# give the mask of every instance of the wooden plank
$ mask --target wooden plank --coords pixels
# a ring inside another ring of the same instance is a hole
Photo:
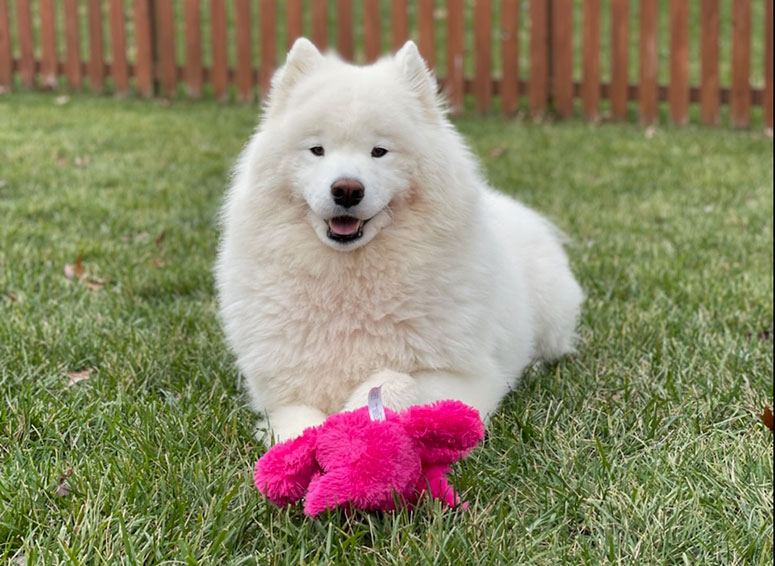
[[[646,124],[654,124],[658,118],[658,16],[658,0],[641,0],[640,24],[640,71],[639,94],[640,120]]]
[[[763,95],[764,117],[765,128],[766,127],[772,130],[773,126],[773,0],[765,0],[765,48],[764,61],[765,69],[764,73],[765,77],[765,86]]]
[[[321,50],[327,49],[328,43],[327,39],[328,35],[327,22],[328,18],[327,13],[327,0],[311,0],[311,15],[312,19],[311,36],[312,42]]]
[[[701,121],[705,124],[714,124],[718,121],[720,104],[719,95],[719,31],[720,27],[719,10],[719,0],[702,0],[701,9],[701,80],[700,93]]]
[[[750,105],[751,99],[750,88],[751,54],[751,0],[734,0],[732,8],[732,76],[730,110],[731,126],[739,127],[748,125],[750,117]]]
[[[584,0],[583,11],[583,72],[581,89],[582,103],[585,116],[590,119],[595,120],[599,117],[600,85],[601,66],[600,61],[600,17],[601,13],[600,0]]]
[[[287,0],[286,5],[286,43],[288,48],[290,49],[296,39],[303,36],[303,4],[302,0]]]
[[[184,71],[184,75],[188,96],[197,97],[201,96],[203,79],[201,13],[200,12],[200,0],[185,0],[184,5],[185,47],[186,59]]]
[[[353,25],[353,15],[352,0],[337,0],[336,10],[337,8],[337,51],[342,58],[349,61],[353,60],[354,56]]]
[[[41,83],[48,88],[54,88],[57,84],[57,57],[56,34],[56,16],[54,0],[40,0],[39,4],[40,22],[41,60],[40,72],[41,74]]]
[[[551,13],[552,19],[552,89],[554,109],[559,116],[566,118],[572,116],[573,112],[573,0],[554,0]]]
[[[89,39],[89,55],[88,72],[90,88],[92,92],[98,93],[102,92],[104,85],[105,69],[103,36],[102,23],[103,19],[102,14],[102,4],[101,0],[88,0],[87,6]]]
[[[32,87],[35,82],[34,37],[30,4],[29,0],[17,0],[16,7],[17,15],[17,39],[20,53],[19,68],[19,73],[23,87]]]
[[[477,0],[474,5],[474,80],[473,87],[476,111],[482,113],[489,111],[491,107],[492,97],[491,87],[492,83],[491,74],[492,70],[491,35],[491,17],[492,13],[490,0]]]
[[[112,53],[111,72],[116,93],[122,95],[128,92],[129,88],[128,82],[129,72],[127,61],[126,26],[123,0],[109,0],[109,19],[111,39],[111,49]]]
[[[6,92],[10,92],[13,82],[12,59],[12,51],[10,31],[11,31],[8,4],[8,0],[0,0],[0,93]]]
[[[156,45],[157,72],[162,94],[166,96],[171,97],[175,95],[177,83],[175,37],[175,21],[174,7],[172,1],[156,0],[153,4],[155,5],[156,31],[155,41]]]
[[[688,0],[671,0],[670,9],[671,46],[670,51],[671,65],[669,95],[670,112],[672,121],[676,124],[685,124],[688,120],[689,89],[688,76],[688,62],[689,58],[688,43]]]
[[[148,0],[134,0],[134,18],[136,53],[135,67],[135,75],[137,90],[141,96],[151,96],[153,93],[153,66],[151,41],[150,8]]]
[[[463,59],[464,23],[464,5],[463,0],[447,0],[447,73],[445,87],[449,108],[452,113],[458,113],[463,110],[464,92]]]
[[[628,102],[628,84],[629,0],[611,0],[611,87],[610,91],[611,107],[611,112],[614,119],[622,120],[627,118]]]
[[[210,0],[211,11],[210,15],[211,21],[212,64],[211,79],[215,96],[220,100],[224,100],[228,99],[228,70],[227,47],[227,32],[225,0]]]
[[[436,61],[435,52],[436,48],[435,41],[435,31],[434,4],[433,0],[419,0],[417,7],[418,48],[430,69],[434,69]]]
[[[391,34],[392,44],[394,51],[401,48],[408,38],[408,9],[407,0],[392,0],[391,5]]]
[[[548,12],[546,3],[542,0],[530,0],[530,65],[529,88],[530,109],[533,119],[541,119],[544,114],[547,100],[548,66]]]
[[[260,95],[262,100],[266,100],[268,96],[270,88],[272,74],[274,73],[277,58],[276,47],[276,30],[277,26],[276,11],[276,0],[261,0],[260,5],[260,68],[259,72],[260,90]]]
[[[78,4],[77,0],[64,0],[64,19],[66,52],[65,57],[65,73],[67,80],[69,86],[74,89],[80,89],[82,80],[79,23]]]
[[[235,79],[237,91],[237,99],[242,102],[250,102],[253,98],[253,74],[251,26],[252,21],[251,17],[250,0],[235,0],[236,46],[237,50],[236,57],[237,65]]]
[[[381,52],[380,18],[380,4],[379,0],[363,0],[364,32],[364,53],[366,62],[373,62],[378,58]]]
[[[519,4],[518,0],[501,0],[501,28],[500,32],[502,55],[502,76],[500,88],[501,112],[508,114],[513,113],[517,110],[520,93],[518,75],[519,77]]]

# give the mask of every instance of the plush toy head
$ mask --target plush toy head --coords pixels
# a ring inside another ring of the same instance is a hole
[[[317,427],[307,429],[301,436],[274,446],[255,464],[255,485],[266,498],[278,505],[287,505],[305,498],[304,511],[309,517],[337,507],[368,510],[393,510],[397,503],[415,504],[425,491],[453,507],[460,502],[445,477],[450,465],[464,456],[484,437],[484,427],[476,410],[458,401],[442,401],[428,405],[414,406],[399,414],[385,408],[385,420],[372,420],[367,407],[333,415]]]

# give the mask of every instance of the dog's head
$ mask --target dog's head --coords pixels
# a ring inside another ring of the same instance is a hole
[[[409,42],[393,56],[366,67],[350,65],[332,56],[324,56],[307,40],[302,38],[295,42],[283,67],[275,74],[260,130],[278,147],[273,148],[279,162],[271,164],[280,170],[285,192],[290,190],[292,202],[306,208],[306,218],[321,241],[334,249],[348,251],[364,246],[397,218],[421,182],[424,164],[434,152],[431,132],[449,129],[436,95],[436,83],[413,42]]]

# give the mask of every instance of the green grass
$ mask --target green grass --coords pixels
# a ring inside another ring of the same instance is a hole
[[[771,564],[773,556],[773,436],[757,419],[773,394],[773,142],[758,132],[693,127],[650,131],[632,125],[542,124],[468,117],[455,120],[482,158],[490,181],[550,215],[569,234],[572,263],[588,295],[581,324],[580,353],[554,365],[532,368],[493,420],[484,446],[455,468],[455,481],[472,503],[469,512],[454,513],[429,503],[411,513],[336,515],[310,522],[296,509],[277,510],[265,504],[251,483],[252,465],[263,449],[252,437],[254,419],[237,387],[238,377],[215,317],[212,266],[218,235],[216,216],[231,165],[253,127],[257,112],[250,107],[181,102],[171,105],[75,96],[60,106],[52,95],[20,94],[0,99],[0,563],[23,564],[655,564]],[[63,269],[81,254],[85,271],[105,284],[97,291],[65,278]],[[67,371],[91,369],[90,378],[68,388]],[[70,494],[56,495],[59,478],[69,470]]]

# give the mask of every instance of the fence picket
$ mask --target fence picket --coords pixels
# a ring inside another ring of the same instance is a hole
[[[612,116],[616,119],[622,120],[627,118],[628,102],[628,62],[629,8],[629,0],[611,0],[611,84],[610,88],[611,110]]]
[[[542,118],[545,111],[547,96],[548,68],[547,5],[543,0],[531,0],[530,5],[530,64],[529,87],[530,111],[534,119]]]
[[[500,88],[501,112],[508,114],[515,112],[518,106],[520,93],[519,88],[519,5],[517,0],[501,0],[501,24],[500,35],[502,51],[502,74]]]
[[[185,0],[184,7],[185,41],[185,64],[184,77],[188,95],[195,98],[200,96],[202,92],[203,70],[202,60],[201,27],[201,21],[200,4],[199,0]]]
[[[174,7],[172,2],[162,0],[154,2],[156,13],[156,29],[155,42],[156,50],[155,54],[158,78],[161,89],[161,93],[165,96],[171,97],[175,95],[177,84],[177,73],[175,53],[175,38]]]
[[[65,72],[68,84],[72,89],[80,89],[82,80],[79,23],[78,4],[77,0],[64,0],[64,22],[66,37]]]
[[[428,67],[432,70],[435,66],[435,51],[436,47],[435,42],[435,36],[434,5],[433,0],[419,0],[417,9],[418,48]]]
[[[235,11],[236,29],[237,65],[235,79],[238,100],[242,102],[249,102],[253,100],[253,74],[252,51],[251,28],[252,22],[250,0],[235,0]]]
[[[689,89],[688,78],[688,0],[671,0],[670,7],[670,55],[671,65],[669,95],[670,112],[672,121],[676,124],[685,124],[688,119]]]
[[[463,0],[447,0],[447,70],[445,88],[450,111],[457,114],[463,110],[464,85],[463,66],[464,13],[464,5]]]
[[[303,36],[303,4],[302,0],[287,0],[286,5],[286,44],[290,50],[290,48],[296,39]]]
[[[151,96],[153,92],[152,55],[150,19],[150,8],[147,0],[134,0],[134,19],[136,51],[135,70],[136,85],[138,91],[141,96]]]
[[[327,38],[328,34],[327,23],[327,0],[311,0],[311,16],[312,20],[311,33],[311,38],[313,42],[319,49],[324,50],[327,48],[328,44]]]
[[[713,124],[717,122],[719,113],[719,0],[703,0],[701,7],[701,80],[700,92],[701,120],[704,124]]]
[[[211,0],[210,4],[211,8],[210,18],[211,20],[211,45],[212,59],[211,80],[216,98],[220,100],[226,100],[228,97],[228,74],[227,43],[226,11],[225,0]]]
[[[380,19],[380,4],[379,0],[364,0],[363,5],[363,14],[364,20],[363,24],[364,50],[365,59],[366,63],[375,61],[379,57],[381,50]]]
[[[110,0],[109,5],[109,19],[111,39],[111,73],[113,80],[115,92],[119,95],[123,95],[128,92],[129,88],[128,80],[129,76],[129,71],[127,62],[126,35],[126,26],[123,0]]]
[[[657,121],[658,84],[658,0],[641,0],[640,51],[640,74],[639,87],[640,119],[643,123],[652,124]]]
[[[260,7],[260,67],[259,71],[260,87],[260,95],[262,100],[266,100],[268,96],[271,82],[271,77],[275,69],[276,61],[276,0],[261,0]]]
[[[600,76],[601,72],[600,59],[600,0],[585,0],[583,8],[583,71],[581,91],[584,113],[588,119],[597,120],[599,113],[600,89]]]
[[[573,113],[573,0],[554,0],[552,7],[552,78],[552,91],[554,108],[557,114],[562,117],[570,117]]]
[[[89,62],[88,66],[89,84],[91,90],[98,93],[102,92],[104,84],[105,70],[102,23],[102,4],[101,0],[88,0],[87,6],[89,38]]]
[[[732,126],[739,127],[748,125],[750,116],[750,73],[751,65],[750,58],[751,14],[751,5],[750,0],[734,0],[732,8],[732,82],[730,94],[730,114]]]
[[[408,9],[407,0],[392,0],[391,5],[391,21],[392,41],[393,51],[397,50],[408,40]]]
[[[12,55],[10,29],[10,22],[8,6],[8,0],[0,0],[0,93],[10,91],[13,83]]]
[[[57,60],[56,37],[56,18],[54,0],[40,0],[39,4],[40,26],[41,56],[41,64],[40,68],[41,84],[47,88],[54,88],[57,84]]]
[[[764,119],[765,127],[773,129],[773,0],[766,0],[765,7],[765,19],[764,24],[765,42],[764,61],[765,69],[764,73],[765,77],[765,84],[763,100],[764,112]]]
[[[474,46],[475,56],[473,88],[476,110],[481,113],[489,111],[492,97],[491,87],[492,83],[491,76],[492,71],[491,58],[491,0],[477,0],[474,6]]]
[[[34,42],[32,20],[30,4],[29,0],[18,0],[16,5],[17,17],[17,38],[20,52],[19,73],[23,87],[34,87],[35,77]]]
[[[353,24],[353,17],[352,0],[337,0],[337,50],[340,56],[344,59],[350,61],[354,59]]]

